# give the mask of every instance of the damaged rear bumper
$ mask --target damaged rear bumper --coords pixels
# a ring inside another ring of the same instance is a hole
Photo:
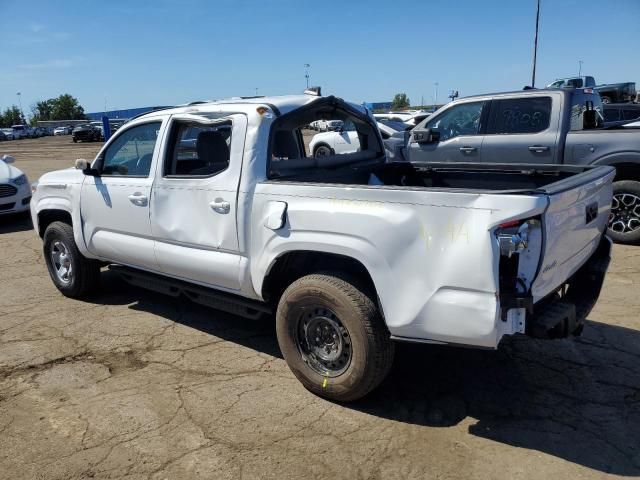
[[[580,335],[583,329],[585,320],[598,300],[611,257],[611,240],[603,235],[598,247],[585,264],[554,293],[546,298],[529,307],[530,311],[526,321],[525,334],[537,338],[565,338],[572,335]]]

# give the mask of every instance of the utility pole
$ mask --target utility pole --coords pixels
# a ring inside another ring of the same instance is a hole
[[[438,94],[438,88],[439,84],[440,83],[436,82],[434,84],[435,89],[434,102],[434,112],[437,108]]]
[[[583,60],[580,60],[578,61],[579,65],[579,70],[578,75],[580,78],[581,74],[582,64],[584,63]]]
[[[305,70],[306,87],[308,90],[309,86],[309,80],[310,76],[309,73],[309,69],[311,65],[307,63],[304,64]]]
[[[258,87],[256,87],[255,90],[255,96],[258,96]]]
[[[25,120],[21,102],[21,92],[17,92],[16,95],[18,96],[19,104],[21,115],[21,123]]]
[[[538,32],[539,28],[540,0],[537,0],[537,5],[536,22],[535,26],[534,49],[533,59],[532,74],[532,79],[531,88],[535,88],[536,65],[537,57]]]

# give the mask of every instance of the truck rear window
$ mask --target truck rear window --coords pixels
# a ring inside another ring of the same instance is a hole
[[[550,97],[529,97],[525,98],[499,99],[492,101],[488,128],[486,134],[524,134],[537,133],[545,130],[549,127],[551,114],[552,101]]]

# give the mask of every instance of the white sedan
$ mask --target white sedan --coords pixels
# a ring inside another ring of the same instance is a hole
[[[26,176],[22,171],[11,165],[14,161],[13,157],[5,155],[0,158],[0,215],[28,211],[31,198],[31,188],[28,180]]]
[[[321,157],[333,155],[352,153],[356,152],[360,150],[360,144],[358,133],[355,129],[342,130],[325,132],[314,135],[309,144],[309,148],[310,152],[313,157]],[[396,122],[378,121],[377,124],[382,136],[387,153],[391,157],[395,157],[394,153],[398,150],[396,144],[400,145],[404,145],[404,131],[410,128],[410,127],[401,122]]]

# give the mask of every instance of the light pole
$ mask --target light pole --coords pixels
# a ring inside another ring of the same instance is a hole
[[[21,92],[17,92],[17,96],[19,101],[19,105],[21,114],[21,124],[24,119],[24,115],[21,102]]]
[[[258,87],[256,87],[255,90],[255,96],[258,96]]]
[[[437,107],[438,93],[438,88],[439,84],[440,83],[436,82],[434,84],[435,89],[434,102],[434,111],[435,111]]]
[[[306,87],[308,90],[309,86],[309,80],[310,76],[309,73],[309,69],[311,65],[307,63],[304,64],[305,70]]]
[[[578,74],[579,78],[581,76],[581,72],[582,64],[584,63],[583,60],[580,60],[578,61],[579,65],[579,70]]]
[[[540,4],[540,0],[537,0],[537,5],[536,22],[535,26],[534,49],[533,59],[532,74],[532,79],[531,88],[535,88],[536,63],[537,59],[537,50],[538,38],[539,22]]]

